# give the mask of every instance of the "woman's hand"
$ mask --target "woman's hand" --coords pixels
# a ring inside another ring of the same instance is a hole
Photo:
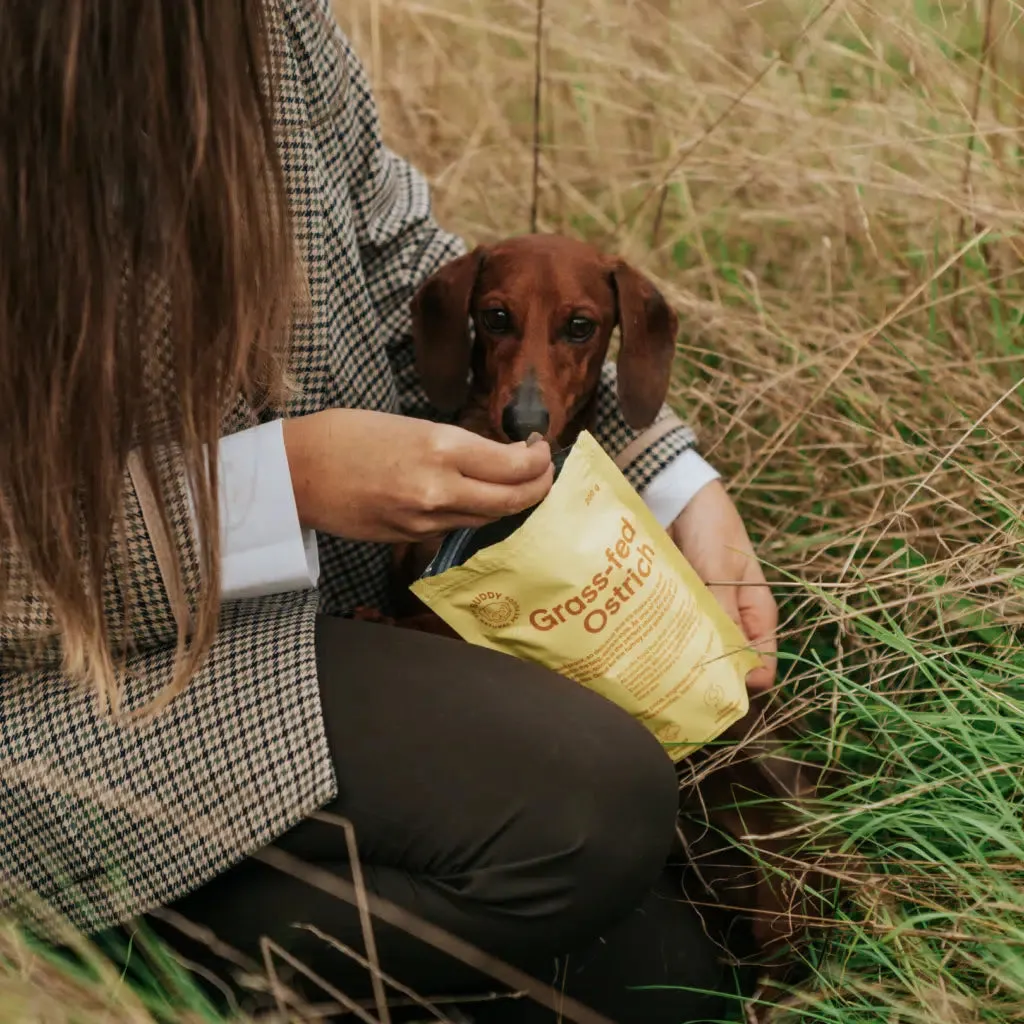
[[[776,672],[776,631],[778,623],[778,609],[737,509],[720,481],[714,481],[701,489],[669,528],[669,532],[678,547],[750,642],[762,655],[763,665],[751,671],[746,678],[750,690],[763,690],[772,687]]]
[[[485,439],[461,428],[398,415],[364,410],[332,409],[283,421],[283,432],[301,526],[350,539],[389,543],[423,540],[462,526],[477,526],[526,509],[543,499],[552,485],[553,471],[548,443],[508,445]]]

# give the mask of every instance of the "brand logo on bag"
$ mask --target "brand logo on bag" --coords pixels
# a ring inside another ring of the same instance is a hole
[[[722,687],[719,683],[713,683],[707,690],[704,696],[704,701],[712,710],[719,710],[726,702],[726,694]]]
[[[521,611],[515,599],[499,592],[489,591],[478,594],[470,604],[470,609],[477,619],[487,626],[495,629],[507,627],[515,623]]]

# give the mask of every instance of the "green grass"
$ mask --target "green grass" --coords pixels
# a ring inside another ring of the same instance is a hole
[[[807,754],[832,752],[840,782],[806,826],[809,844],[827,839],[856,855],[854,908],[842,913],[818,972],[811,1005],[801,1005],[799,1020],[830,1022],[922,1021],[1014,1021],[1024,1016],[1024,823],[1020,772],[1024,761],[1024,681],[1019,648],[979,650],[977,644],[915,642],[889,617],[855,619],[850,636],[883,665],[881,677],[836,670],[835,659],[803,656],[793,662],[835,695],[832,713],[816,712]]]
[[[58,950],[9,924],[0,928],[0,1019],[11,1024],[39,1024],[55,1020],[71,1024],[98,1024],[117,1021],[126,1024],[225,1024],[223,1014],[165,946],[142,930],[124,944],[109,941],[101,948],[79,937],[70,936],[67,948]]]

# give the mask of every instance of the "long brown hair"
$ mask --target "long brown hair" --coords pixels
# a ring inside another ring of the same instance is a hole
[[[161,530],[170,538],[172,513],[185,499],[181,469],[193,492],[197,530],[189,553],[178,546],[168,587],[178,624],[178,651],[169,692],[179,691],[203,660],[216,633],[220,582],[216,452],[224,415],[242,392],[255,403],[281,391],[283,343],[298,280],[275,132],[274,0],[5,0],[0,5],[0,561],[0,608],[8,595],[10,553],[14,550],[57,621],[65,670],[92,683],[107,705],[119,706],[119,671],[131,650],[131,628],[112,627],[103,605],[110,572],[123,564],[125,469],[130,450],[137,449],[159,506]],[[165,470],[167,448],[177,452],[178,473]],[[198,559],[199,587],[189,585],[191,559]]]

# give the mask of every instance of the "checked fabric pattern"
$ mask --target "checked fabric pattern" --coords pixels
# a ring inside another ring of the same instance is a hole
[[[56,620],[11,551],[1,553],[21,587],[0,618],[0,903],[37,896],[83,931],[97,931],[180,897],[277,837],[335,795],[336,786],[322,721],[316,673],[314,626],[317,611],[339,614],[385,601],[388,549],[321,536],[321,590],[228,604],[212,655],[189,687],[154,720],[120,725],[100,715],[90,695],[75,691],[61,673]],[[298,415],[331,406],[359,407],[428,417],[435,416],[417,383],[409,327],[409,304],[416,287],[436,268],[465,251],[464,244],[433,221],[426,181],[383,144],[374,104],[359,62],[332,20],[327,0],[279,0],[273,43],[282,72],[278,101],[280,144],[298,242],[306,261],[312,305],[306,319],[294,323],[292,370],[302,389],[287,411]],[[125,710],[143,705],[168,681],[176,633],[154,548],[131,477],[126,474],[126,548],[119,577],[112,572],[107,603],[113,624],[130,603],[134,650]],[[638,489],[694,441],[689,429],[680,424],[635,458],[626,473]],[[635,438],[617,411],[614,367],[608,366],[601,384],[599,441],[615,456]],[[184,516],[173,523],[173,540],[194,570],[192,533]],[[241,401],[224,425],[228,433],[254,424],[254,414]]]

